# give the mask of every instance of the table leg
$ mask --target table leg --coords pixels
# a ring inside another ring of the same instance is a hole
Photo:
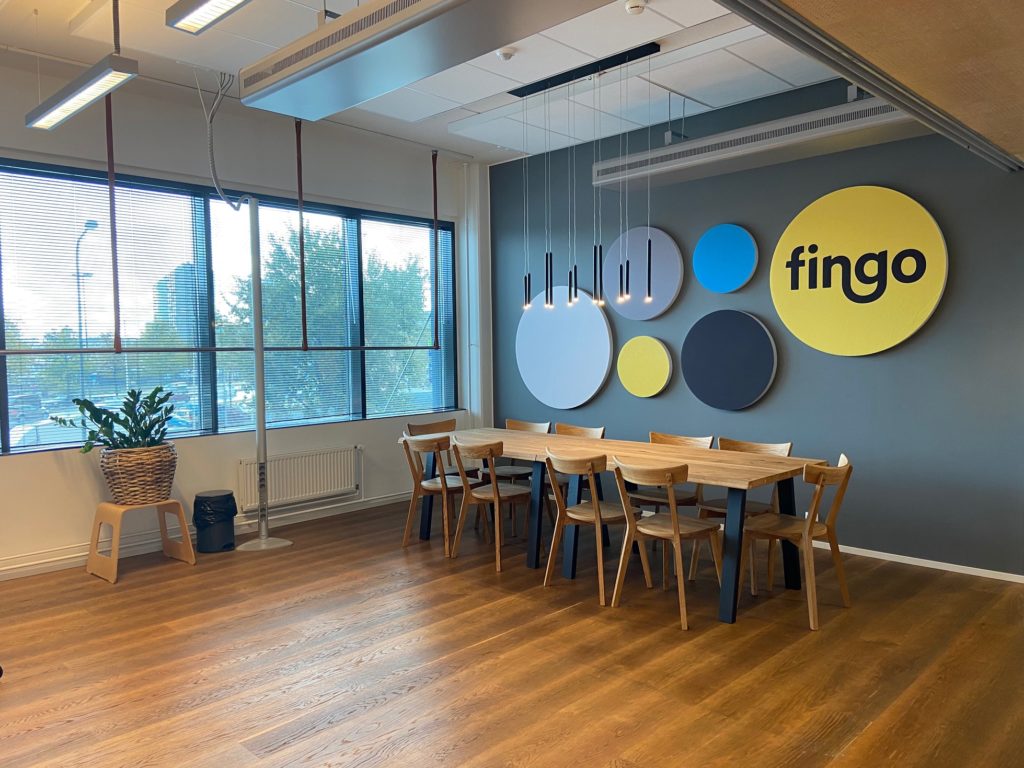
[[[727,513],[724,532],[722,578],[720,597],[719,620],[726,623],[735,623],[739,589],[739,568],[742,555],[742,540],[745,510],[746,490],[729,488],[728,492]]]
[[[542,527],[544,500],[543,498],[545,463],[540,461],[534,461],[531,479],[531,493],[528,522],[527,567],[535,569],[540,568],[541,560]]]
[[[434,494],[425,494],[422,499],[421,503],[420,526],[419,538],[422,540],[429,540],[431,533],[433,504],[434,498]],[[427,455],[424,466],[423,479],[426,480],[433,478],[436,474],[436,462],[434,454],[431,453]]]
[[[790,541],[783,541],[782,545],[785,585],[787,589],[799,590],[801,586],[800,559],[798,547]],[[777,482],[777,488],[780,512],[787,515],[796,516],[794,477]]]
[[[563,576],[568,579],[575,579],[576,575],[580,525],[567,525],[563,532]],[[570,480],[566,505],[570,507],[580,503],[582,495],[581,476],[573,475]]]

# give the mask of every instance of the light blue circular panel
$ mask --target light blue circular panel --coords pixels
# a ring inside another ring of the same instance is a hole
[[[757,248],[755,240],[745,228],[734,224],[720,224],[710,228],[702,235],[695,248],[693,259],[693,270],[698,281],[708,290],[717,293],[729,293],[744,287],[753,275],[757,265]]]

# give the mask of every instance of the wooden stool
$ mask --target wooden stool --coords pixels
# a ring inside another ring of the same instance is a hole
[[[159,523],[163,550],[166,556],[195,565],[196,559],[184,511],[180,502],[176,500],[166,500],[161,502],[133,505],[119,505],[112,502],[101,502],[97,507],[93,525],[90,550],[86,567],[86,572],[100,577],[112,583],[116,583],[122,517],[128,512],[141,509],[156,508]],[[110,556],[100,554],[98,550],[100,531],[102,523],[110,524],[112,531]],[[169,538],[165,517],[168,513],[177,516],[182,533],[182,538],[179,542]]]

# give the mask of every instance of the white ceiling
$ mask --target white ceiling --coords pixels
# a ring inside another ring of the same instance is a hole
[[[710,0],[651,0],[643,14],[627,15],[618,0],[592,12],[510,45],[517,50],[509,62],[488,54],[336,115],[333,121],[459,152],[487,162],[505,159],[523,151],[543,151],[665,120],[737,103],[835,77],[832,71],[754,28]],[[173,0],[121,0],[122,45],[125,53],[139,58],[143,75],[183,85],[194,85],[194,69],[234,72],[314,29],[323,0],[255,0],[200,36],[187,35],[164,26],[164,12]],[[110,0],[0,0],[0,44],[88,64],[111,50]],[[592,78],[552,92],[546,97],[537,95],[529,100],[524,144],[523,103],[507,91],[651,41],[660,42],[663,52],[622,72],[607,72],[598,79],[596,96]],[[341,13],[355,6],[356,0],[327,0],[328,8]],[[214,75],[203,73],[204,82],[213,85]]]

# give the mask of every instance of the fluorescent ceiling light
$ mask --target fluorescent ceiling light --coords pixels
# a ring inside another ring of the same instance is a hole
[[[26,117],[26,127],[49,130],[59,125],[72,116],[138,74],[138,61],[115,54],[110,54],[30,112]]]
[[[177,0],[166,12],[166,25],[193,34],[198,34],[250,1],[248,0]]]

